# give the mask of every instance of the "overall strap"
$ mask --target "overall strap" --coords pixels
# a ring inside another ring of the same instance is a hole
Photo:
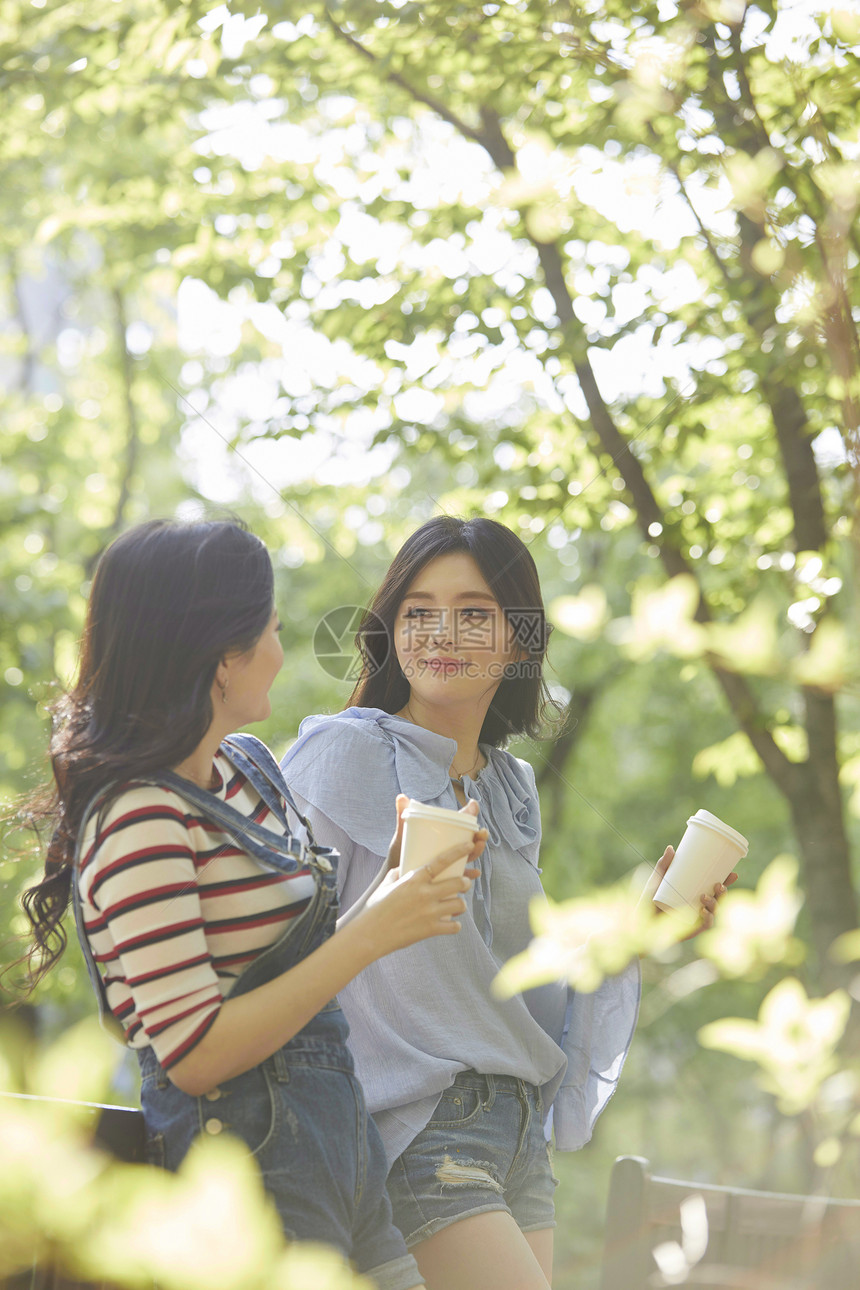
[[[267,848],[282,858],[277,868],[290,875],[308,863],[310,848],[290,832],[286,822],[284,834],[277,833],[247,817],[216,795],[171,771],[162,771],[139,782],[148,783],[170,788],[195,808],[212,823],[216,824],[243,850],[259,857],[259,847]],[[281,808],[280,816],[285,820],[285,814]]]
[[[238,733],[226,737],[221,745],[228,757],[238,769],[242,770],[241,760],[246,759],[254,765],[272,786],[279,798],[283,799],[307,831],[311,849],[317,846],[311,824],[298,808],[287,785],[281,768],[266,745],[254,736],[247,733]],[[281,808],[276,813],[289,828],[285,814]],[[272,803],[267,800],[267,804],[272,808]]]

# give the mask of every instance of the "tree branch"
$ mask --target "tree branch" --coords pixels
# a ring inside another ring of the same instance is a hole
[[[387,80],[401,88],[414,100],[420,102],[429,108],[450,124],[465,137],[475,142],[482,143],[479,131],[470,126],[447,107],[443,101],[411,84],[398,72],[385,67],[383,74]],[[325,17],[333,33],[347,44],[357,53],[376,67],[380,68],[380,61],[378,57],[336,23],[331,14],[326,10]]]
[[[572,751],[583,735],[586,721],[595,702],[606,690],[621,670],[621,666],[615,666],[597,682],[587,686],[577,685],[573,692],[565,714],[565,722],[560,734],[550,744],[546,756],[536,768],[536,785],[542,800],[547,800],[546,831],[556,831],[561,827],[564,798],[564,789],[568,787],[564,774],[564,768]]]
[[[589,411],[592,426],[603,452],[609,455],[630,494],[643,535],[653,542],[648,528],[657,523],[666,534],[665,517],[631,447],[619,431],[600,392],[566,282],[561,256],[555,244],[538,241],[530,232],[523,212],[526,234],[537,252],[546,284],[552,296],[560,327]],[[797,785],[798,768],[786,758],[764,726],[753,694],[744,677],[709,663],[738,722],[779,789],[790,799]],[[480,109],[481,129],[468,126],[438,100],[410,84],[407,78],[382,66],[379,59],[352,36],[342,30],[328,14],[331,29],[363,57],[375,65],[385,78],[402,89],[415,100],[429,106],[471,141],[479,143],[502,172],[514,169],[517,159],[503,133],[497,112],[485,106]],[[665,540],[658,543],[662,565],[670,578],[683,572],[695,578],[701,597],[696,617],[703,623],[711,618],[698,577],[675,545]]]

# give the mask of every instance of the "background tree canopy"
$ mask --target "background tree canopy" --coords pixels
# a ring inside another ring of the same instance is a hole
[[[571,717],[559,739],[516,748],[536,764],[545,811],[545,879],[556,898],[585,894],[678,840],[687,816],[703,804],[751,837],[741,881],[750,887],[781,852],[800,860],[799,976],[809,993],[858,985],[850,949],[836,962],[830,944],[858,926],[856,866],[860,786],[856,496],[860,472],[857,214],[860,166],[856,87],[860,18],[848,7],[735,0],[477,3],[122,3],[3,5],[0,262],[4,267],[0,369],[7,389],[0,466],[0,704],[0,785],[8,801],[42,775],[51,685],[69,680],[89,577],[100,550],[124,526],[146,516],[231,505],[271,544],[288,652],[265,737],[280,750],[308,712],[343,705],[351,684],[314,658],[314,630],[329,611],[366,602],[393,549],[420,520],[439,511],[491,514],[519,531],[536,555],[555,626],[551,678]],[[786,970],[779,962],[731,985],[689,948],[650,965],[643,1021],[622,1089],[592,1148],[564,1163],[562,1268],[587,1259],[610,1156],[628,1149],[716,1180],[805,1187],[850,1166],[823,1108],[857,1097],[856,1081],[783,1119],[747,1082],[730,1116],[702,1116],[743,1067],[696,1044],[697,1027],[738,1011],[750,1018]],[[42,996],[44,1026],[90,1008],[73,950]],[[20,928],[14,900],[36,866],[11,838],[3,865],[3,926]]]

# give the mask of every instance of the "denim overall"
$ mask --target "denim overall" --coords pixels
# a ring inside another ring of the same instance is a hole
[[[287,1043],[259,1065],[195,1098],[172,1084],[150,1047],[136,1050],[141,1070],[141,1102],[146,1124],[149,1162],[176,1171],[196,1137],[228,1132],[241,1139],[252,1153],[289,1239],[316,1240],[336,1246],[384,1290],[406,1290],[423,1282],[393,1222],[385,1184],[387,1166],[381,1139],[367,1111],[347,1044],[348,1026],[335,997]],[[283,837],[249,820],[224,801],[168,770],[144,780],[174,790],[265,868],[291,874],[308,865],[315,880],[315,893],[302,913],[291,920],[280,939],[248,965],[227,993],[230,999],[249,992],[289,970],[333,935],[337,915],[336,850],[315,844],[310,826],[295,806],[277,763],[264,745],[250,735],[232,735],[220,749],[252,785],[286,831]],[[78,882],[72,883],[77,930],[103,1022],[115,1032],[119,1024],[108,1009],[105,989],[85,934]],[[309,834],[307,846],[291,835],[282,800],[286,800]],[[82,821],[75,858],[77,872],[83,833],[93,802]]]

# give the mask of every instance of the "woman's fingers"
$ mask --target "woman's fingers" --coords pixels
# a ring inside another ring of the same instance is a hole
[[[663,854],[655,867],[657,872],[663,877],[670,866],[675,854],[673,846],[669,845],[665,849]]]
[[[674,850],[671,846],[667,846],[663,854],[649,874],[639,899],[640,905],[653,897],[674,856]],[[662,912],[655,909],[657,913]]]
[[[465,902],[460,896],[449,898],[444,898],[442,903],[446,906],[446,915],[460,914],[464,913],[467,907]]]
[[[403,812],[408,804],[409,800],[408,796],[404,794],[397,794],[395,801],[397,822],[395,832],[390,844],[387,857],[389,869],[396,868],[400,862],[403,828]]]
[[[447,849],[424,866],[433,876],[437,876],[453,863],[462,860],[468,862],[475,861],[482,851],[488,835],[486,830],[479,830],[474,834],[470,850],[465,850],[466,842],[460,842]]]
[[[709,929],[714,926],[717,907],[717,903],[721,896],[725,894],[727,888],[726,884],[716,883],[713,889],[713,895],[703,894],[700,900],[700,919],[694,934]]]
[[[486,844],[487,839],[485,835],[473,846],[467,857],[467,863],[472,864],[478,860],[483,852]]]

